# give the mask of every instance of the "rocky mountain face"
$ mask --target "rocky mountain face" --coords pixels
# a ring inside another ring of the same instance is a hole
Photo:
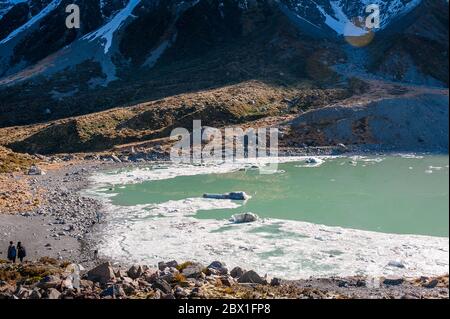
[[[395,21],[390,29],[382,31],[369,48],[373,56],[370,68],[372,71],[379,72],[394,80],[412,82],[438,86],[443,83],[448,87],[449,79],[449,58],[448,54],[449,44],[449,17],[447,1],[423,1],[407,15]]]
[[[205,88],[219,87],[248,80],[260,80],[273,85],[294,86],[306,82],[316,87],[342,85],[347,79],[335,73],[331,65],[351,61],[342,48],[348,45],[344,38],[363,36],[367,33],[362,26],[368,4],[377,3],[380,8],[380,29],[376,31],[374,40],[365,48],[368,52],[368,70],[395,80],[448,85],[448,64],[440,65],[448,55],[448,2],[442,0],[185,0],[2,0],[0,6],[0,126],[24,124],[71,116]],[[72,3],[79,5],[81,14],[81,29],[69,29],[65,27],[66,6]],[[436,58],[430,66],[424,54],[430,47]]]

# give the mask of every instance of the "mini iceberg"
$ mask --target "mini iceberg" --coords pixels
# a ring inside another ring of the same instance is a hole
[[[244,192],[229,192],[231,193],[219,194],[204,194],[203,196],[204,198],[213,199],[218,199],[239,200],[247,200],[251,198],[251,196],[250,196]]]
[[[318,164],[322,162],[320,159],[318,159],[311,157],[312,158],[307,158],[305,161],[306,164]]]
[[[322,159],[313,157],[308,157],[310,158],[306,158],[303,162],[305,164],[300,165],[296,165],[296,167],[317,167],[321,166],[324,162]]]
[[[250,213],[245,213],[233,215],[230,219],[230,222],[238,224],[241,223],[249,223],[257,221],[259,219],[258,215],[248,212]]]

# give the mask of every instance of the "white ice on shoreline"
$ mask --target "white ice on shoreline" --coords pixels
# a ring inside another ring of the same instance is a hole
[[[424,236],[388,234],[319,225],[304,222],[267,219],[249,224],[233,224],[225,220],[198,220],[193,215],[199,210],[208,210],[234,208],[239,206],[231,201],[218,201],[200,198],[193,198],[159,204],[141,205],[130,207],[114,206],[105,198],[105,206],[108,222],[101,233],[102,239],[98,247],[101,254],[123,263],[146,263],[154,265],[161,260],[194,260],[206,263],[216,260],[221,260],[232,266],[239,266],[288,279],[294,279],[325,276],[349,276],[359,274],[378,276],[391,275],[413,277],[427,275],[441,275],[448,272],[449,263],[448,238]],[[393,261],[400,261],[406,268],[391,267],[387,265]]]
[[[195,260],[206,264],[214,260],[226,262],[230,267],[239,266],[255,270],[262,274],[290,279],[318,277],[362,275],[385,276],[403,276],[410,277],[440,275],[448,273],[449,261],[449,239],[429,236],[389,234],[319,225],[305,222],[274,219],[265,219],[249,224],[233,224],[226,220],[203,220],[194,217],[199,210],[231,209],[239,207],[237,203],[227,200],[220,201],[201,198],[193,198],[169,201],[164,203],[130,206],[114,206],[110,198],[103,193],[105,185],[130,184],[150,180],[158,180],[190,175],[231,172],[239,169],[242,165],[204,166],[175,166],[162,170],[148,170],[141,168],[126,172],[119,171],[115,174],[98,173],[93,178],[96,188],[91,191],[104,202],[107,222],[101,232],[98,247],[100,254],[122,263],[145,263],[154,265],[159,261],[176,259],[180,261]],[[401,262],[406,268],[388,266],[393,262]],[[295,162],[305,160],[297,157],[290,160]],[[365,157],[356,159],[364,162]]]
[[[208,163],[196,166],[185,164],[176,164],[168,166],[166,169],[151,169],[150,167],[136,168],[132,170],[118,170],[109,173],[99,172],[95,174],[90,178],[95,187],[104,187],[114,185],[121,185],[141,183],[147,181],[152,181],[170,179],[182,176],[188,176],[214,174],[223,174],[237,171],[243,168],[259,167],[263,167],[268,164],[275,163],[301,162],[311,157],[308,156],[296,156],[296,157],[260,158],[254,161],[248,160],[237,161],[233,163],[220,163],[222,164]],[[326,159],[335,158],[339,156],[316,156],[319,164],[309,165],[309,167],[318,167],[325,162]]]

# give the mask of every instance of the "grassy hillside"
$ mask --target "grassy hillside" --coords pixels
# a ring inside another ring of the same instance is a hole
[[[351,95],[351,90],[346,88],[336,89],[318,89],[312,88],[306,83],[296,87],[272,86],[256,81],[252,81],[216,89],[208,90],[174,96],[133,106],[113,109],[97,113],[39,124],[21,127],[0,128],[0,145],[4,145],[18,152],[23,152],[44,154],[74,152],[99,151],[107,150],[117,145],[154,139],[169,136],[171,131],[177,127],[191,128],[193,120],[201,120],[204,125],[218,127],[252,121],[263,117],[293,113],[311,108],[320,107],[335,101],[341,100]]]

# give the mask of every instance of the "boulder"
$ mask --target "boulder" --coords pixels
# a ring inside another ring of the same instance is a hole
[[[281,286],[282,280],[278,278],[273,278],[270,283],[270,285],[275,287],[277,286]]]
[[[153,270],[148,270],[144,273],[143,277],[145,281],[149,283],[153,283],[157,278],[158,280],[159,275],[157,271]]]
[[[153,290],[154,289],[158,289],[163,292],[163,293],[168,294],[172,293],[172,289],[170,285],[170,284],[165,281],[161,279],[157,279],[152,285]]]
[[[23,287],[20,287],[17,293],[16,292],[16,296],[20,299],[28,299],[28,298],[32,292],[32,291]]]
[[[126,271],[122,269],[117,269],[119,270],[115,271],[115,277],[117,278],[121,278],[128,277],[128,275],[127,271]]]
[[[47,291],[47,298],[50,299],[60,299],[61,294],[57,289],[51,288],[48,290]]]
[[[165,262],[159,262],[158,265],[159,270],[163,271],[164,270],[167,268],[174,268],[178,267],[178,262],[174,260],[173,261]]]
[[[124,285],[123,283],[123,287],[122,285],[124,291],[127,295],[131,295],[135,293],[136,292],[136,288],[133,285],[126,283]]]
[[[175,296],[179,299],[187,298],[188,297],[189,293],[184,290],[183,288],[179,287],[178,286],[175,290]]]
[[[175,282],[175,274],[170,272],[171,271],[166,271],[162,273],[161,273],[159,277],[163,280],[169,283],[173,282],[174,280]]]
[[[62,281],[61,285],[61,289],[67,289],[71,290],[74,289],[74,285],[73,283],[72,276],[70,276],[68,277]]]
[[[197,278],[201,277],[204,268],[203,265],[202,265],[198,263],[194,263],[192,264],[187,266],[187,267],[183,269],[182,274],[187,278]]]
[[[232,278],[228,276],[224,276],[220,278],[221,283],[225,286],[230,287],[234,284],[234,282],[233,278]]]
[[[45,277],[38,283],[38,285],[37,286],[42,289],[46,289],[55,288],[61,285],[61,281],[60,277],[53,275],[49,275]]]
[[[82,280],[81,279],[80,284],[81,289],[92,289],[94,287],[94,283],[92,281],[88,280]]]
[[[110,263],[106,262],[96,267],[88,272],[88,279],[95,282],[106,283],[111,281],[115,279],[115,277],[113,269]]]
[[[242,277],[242,275],[246,272],[241,268],[240,267],[236,267],[231,270],[230,275],[234,278],[238,278]]]
[[[28,175],[34,176],[41,175],[45,175],[45,172],[37,166],[36,165],[32,165],[29,169],[28,171]]]
[[[140,277],[144,274],[145,271],[143,267],[141,266],[133,265],[128,271],[127,273],[130,278],[135,279],[139,278]]]
[[[224,275],[228,274],[228,268],[227,270],[226,265],[218,261],[214,261],[206,268],[211,269],[212,269],[216,270],[219,274]]]
[[[34,289],[31,293],[29,297],[29,299],[41,299],[42,297],[41,293],[36,289]]]
[[[121,287],[117,285],[112,285],[114,286],[111,286],[102,291],[103,292],[99,295],[102,297],[109,297],[107,296],[114,298],[118,297],[122,297],[126,296],[125,292],[122,287]]]
[[[404,281],[404,279],[402,278],[386,278],[383,280],[383,284],[390,286],[394,286],[401,285]]]
[[[437,286],[439,283],[440,282],[436,279],[434,279],[429,282],[423,285],[424,287],[428,289],[432,289],[436,287],[437,287]]]
[[[246,272],[238,279],[239,284],[240,283],[244,283],[259,284],[263,285],[267,284],[266,280],[259,276],[255,271],[251,270]]]
[[[257,215],[253,213],[249,212],[247,213],[237,214],[233,215],[230,219],[230,222],[238,224],[241,223],[249,223],[257,221],[259,219],[258,215]]]
[[[173,295],[175,294],[169,293],[167,294],[165,294],[161,295],[161,299],[170,300],[174,300],[177,298]]]

